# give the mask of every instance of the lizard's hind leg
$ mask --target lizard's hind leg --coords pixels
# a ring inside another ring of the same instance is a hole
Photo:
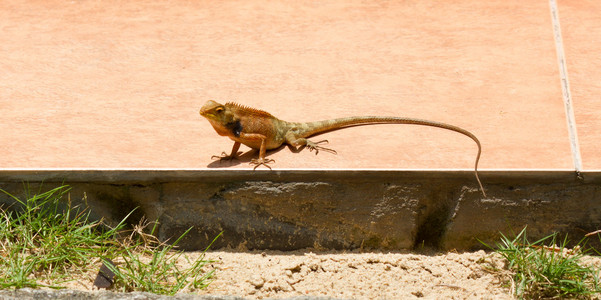
[[[335,150],[328,148],[320,146],[318,145],[323,143],[327,144],[329,143],[328,140],[324,140],[316,142],[313,142],[309,140],[306,140],[306,146],[309,150],[311,153],[314,149],[316,153],[316,155],[318,154],[320,150],[323,151],[328,152],[333,154],[337,154],[337,152]]]
[[[319,144],[327,144],[329,140],[324,140],[316,142],[313,142],[303,137],[298,137],[298,128],[292,128],[286,135],[285,139],[287,144],[291,145],[293,147],[298,151],[302,150],[303,147],[307,147],[311,151],[315,150],[317,156],[319,151],[323,151],[328,152],[334,154],[338,154],[335,150],[321,146]]]

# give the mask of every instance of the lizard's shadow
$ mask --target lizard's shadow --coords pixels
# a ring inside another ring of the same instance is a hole
[[[236,159],[230,160],[223,160],[215,159],[207,165],[207,168],[225,168],[239,165],[244,163],[248,164],[253,159],[259,157],[259,150],[252,149],[246,152],[245,152]],[[272,154],[276,153],[280,151],[285,147],[282,146],[276,149],[266,151],[266,158]]]

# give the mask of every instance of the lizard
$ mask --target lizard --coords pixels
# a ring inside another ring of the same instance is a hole
[[[482,150],[480,141],[474,134],[460,127],[440,122],[414,118],[400,117],[368,116],[358,116],[303,123],[289,122],[279,119],[265,111],[230,102],[222,104],[209,99],[200,109],[200,115],[208,120],[217,133],[222,136],[226,136],[233,140],[234,144],[230,154],[223,152],[221,156],[214,155],[211,159],[228,160],[236,159],[242,152],[238,151],[242,144],[259,151],[259,157],[250,161],[255,169],[261,165],[271,169],[270,164],[276,161],[266,158],[266,151],[277,148],[284,144],[288,144],[298,151],[305,147],[317,154],[320,150],[336,154],[335,150],[320,146],[328,140],[313,142],[306,138],[316,135],[349,127],[374,124],[412,124],[436,127],[458,132],[472,139],[478,147],[474,168],[475,177],[484,196],[486,195],[478,174],[478,165]]]

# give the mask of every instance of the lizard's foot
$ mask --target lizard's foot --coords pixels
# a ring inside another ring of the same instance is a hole
[[[252,159],[248,164],[255,165],[253,169],[254,170],[256,170],[256,168],[262,165],[270,169],[271,171],[271,167],[267,164],[272,163],[273,163],[276,161],[272,159],[259,158],[257,159]]]
[[[242,152],[240,152],[234,153],[230,155],[226,154],[228,153],[222,152],[221,156],[215,155],[212,156],[211,159],[215,159],[221,161],[225,161],[223,160],[230,161],[236,159],[237,159]]]
[[[323,151],[328,152],[333,154],[337,154],[337,152],[336,151],[332,149],[320,146],[318,145],[323,143],[327,144],[328,142],[328,140],[324,140],[317,142],[307,141],[306,147],[308,148],[310,152],[314,150],[316,155],[318,154],[320,150]]]

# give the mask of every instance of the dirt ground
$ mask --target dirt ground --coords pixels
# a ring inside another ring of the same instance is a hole
[[[507,282],[508,276],[492,270],[503,268],[503,261],[500,256],[482,251],[462,253],[449,253],[430,255],[407,253],[314,252],[308,251],[281,252],[277,251],[211,251],[206,254],[206,259],[214,261],[208,266],[215,269],[215,274],[211,283],[206,290],[193,292],[201,295],[238,296],[250,299],[277,298],[285,298],[301,296],[328,297],[344,299],[512,299]],[[97,270],[91,270],[88,279],[70,284],[69,289],[95,291],[92,282]],[[202,252],[188,253],[190,260],[198,258]]]
[[[202,293],[217,295],[234,295],[247,297],[253,299],[301,296],[324,296],[347,299],[413,299],[417,298],[438,299],[512,299],[508,288],[504,286],[500,274],[487,271],[487,266],[503,267],[503,263],[501,257],[482,251],[467,253],[450,253],[430,255],[395,253],[374,253],[340,252],[316,253],[303,251],[291,252],[247,252],[243,253],[216,251],[208,253],[207,258],[215,260],[216,274],[213,283]]]
[[[286,298],[302,296],[321,297],[328,297],[343,299],[512,299],[506,282],[507,276],[492,270],[493,266],[500,270],[503,266],[503,261],[499,255],[482,251],[462,253],[448,253],[428,255],[408,253],[311,252],[311,250],[290,252],[268,251],[212,251],[207,253],[205,258],[214,261],[208,266],[215,269],[215,276],[206,290],[193,292],[202,295],[239,296],[251,299],[276,298]],[[92,282],[97,270],[91,270],[88,279],[73,283],[67,288],[78,290],[93,291]],[[197,259],[202,253],[197,252],[188,254],[190,259]]]
[[[511,293],[512,285],[508,271],[504,270],[504,260],[500,254],[482,251],[459,253],[452,252],[429,254],[421,254],[409,252],[385,253],[350,251],[329,251],[301,250],[289,252],[274,251],[220,250],[207,252],[204,259],[213,261],[206,266],[208,271],[214,269],[215,273],[209,286],[204,290],[191,292],[201,296],[231,296],[251,299],[308,297],[346,299],[514,299]],[[84,299],[140,299],[138,294],[114,294],[110,298],[92,286],[98,270],[91,267],[84,276],[78,276],[81,280],[71,282],[65,287],[69,290],[91,292]],[[584,256],[580,261],[581,265],[601,267],[601,257],[593,256]],[[184,267],[201,256],[202,252],[187,252],[187,259],[180,259],[177,266]],[[188,291],[184,290],[177,299],[190,299]],[[150,294],[146,294],[146,300]]]

